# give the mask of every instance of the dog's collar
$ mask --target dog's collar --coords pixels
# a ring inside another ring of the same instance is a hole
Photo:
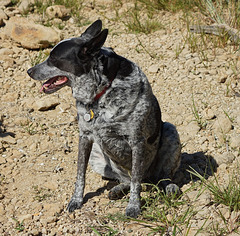
[[[111,79],[109,83],[100,93],[95,96],[94,101],[96,101],[100,99],[105,93],[110,86],[111,86],[112,82],[114,79],[115,78]],[[86,113],[83,118],[84,118],[85,121],[89,122],[94,118],[95,114],[93,111],[93,109],[90,109],[89,112]]]
[[[100,96],[101,98],[103,94],[104,95],[107,90],[111,85],[113,80],[115,80],[113,79],[115,78],[111,79],[109,83],[100,93],[95,96],[94,101],[96,101],[100,99]]]

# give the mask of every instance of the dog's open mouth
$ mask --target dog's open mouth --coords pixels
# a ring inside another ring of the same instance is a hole
[[[40,92],[49,93],[53,92],[59,89],[65,85],[69,80],[66,76],[58,76],[54,77],[46,81],[42,86],[40,90]]]

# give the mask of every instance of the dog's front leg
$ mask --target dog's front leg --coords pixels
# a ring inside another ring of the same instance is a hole
[[[130,192],[130,197],[128,205],[126,209],[126,214],[127,216],[135,218],[140,214],[141,210],[140,194],[141,190],[141,183],[143,175],[144,155],[144,143],[145,142],[141,141],[137,143],[139,144],[134,145],[132,149],[132,171],[131,175]]]
[[[83,201],[83,196],[85,184],[85,176],[88,162],[92,148],[92,141],[91,141],[86,137],[81,137],[80,135],[79,139],[78,156],[77,173],[77,177],[75,185],[75,190],[73,195],[67,207],[68,212],[72,212],[77,209],[81,208]]]

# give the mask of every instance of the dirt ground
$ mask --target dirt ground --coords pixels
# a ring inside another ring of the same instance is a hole
[[[132,220],[113,220],[107,216],[111,215],[124,214],[127,203],[128,195],[122,200],[110,201],[107,196],[111,184],[88,168],[85,192],[85,205],[71,215],[65,210],[73,192],[76,174],[78,131],[75,104],[69,88],[64,88],[54,94],[46,95],[39,92],[41,84],[30,79],[25,71],[31,67],[31,59],[38,56],[40,51],[24,49],[12,40],[0,37],[0,49],[8,49],[7,54],[10,60],[0,60],[0,190],[0,235],[98,235],[124,235],[146,235],[150,233],[162,236],[161,232],[153,233],[147,225]],[[96,5],[94,9],[86,6],[86,17],[90,23],[99,18],[103,19],[104,27],[111,29],[105,45],[113,48],[119,54],[137,63],[147,75],[160,104],[164,120],[175,124],[179,132],[182,144],[182,162],[174,180],[184,191],[192,185],[192,178],[187,170],[191,167],[201,174],[207,172],[210,176],[213,165],[220,186],[225,186],[233,172],[238,170],[240,157],[240,104],[239,53],[234,46],[229,43],[224,47],[210,47],[204,49],[205,60],[197,49],[193,51],[186,39],[188,34],[186,25],[182,19],[183,13],[159,12],[157,17],[164,27],[148,35],[131,33],[121,21],[113,21],[114,12],[110,9],[103,9]],[[228,226],[228,232],[217,235],[237,235],[240,231],[240,213],[236,211],[230,212],[224,204],[211,204],[213,196],[207,191],[197,198],[200,189],[196,187],[182,197],[187,197],[197,212],[190,220],[191,226],[188,235],[195,235],[198,229],[204,224],[205,230],[197,235],[216,235],[210,229],[216,223],[220,229]],[[72,20],[64,21],[65,26],[61,31],[62,38],[74,37],[81,34],[87,26],[78,27]],[[38,111],[39,101],[49,101],[53,105],[45,111]],[[186,235],[184,223],[177,235]],[[163,235],[173,235],[170,227]],[[34,14],[28,14],[29,18],[37,19]],[[226,222],[223,221],[219,210],[223,214]],[[5,28],[1,26],[0,33]],[[179,212],[184,211],[184,206]]]

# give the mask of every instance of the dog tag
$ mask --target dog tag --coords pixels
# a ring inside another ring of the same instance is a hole
[[[90,114],[88,113],[87,112],[84,116],[84,120],[88,122],[92,120],[94,116],[94,113],[92,109],[90,109]]]
[[[84,120],[87,122],[88,122],[92,119],[91,118],[90,114],[86,113],[84,116]]]

